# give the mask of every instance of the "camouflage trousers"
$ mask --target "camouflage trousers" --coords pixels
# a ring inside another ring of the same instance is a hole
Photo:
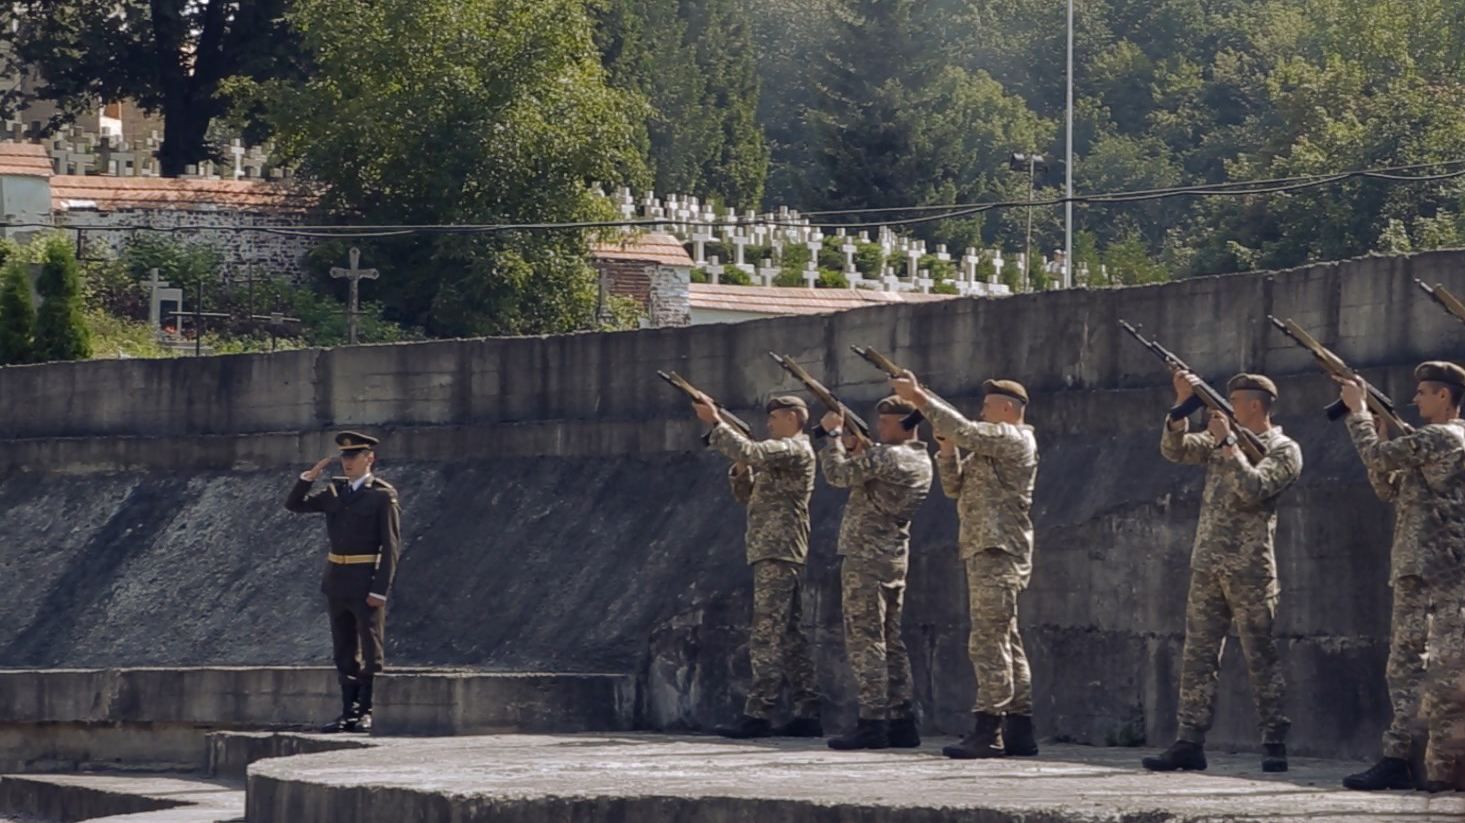
[[[976,713],[1032,715],[1032,693],[1031,674],[1018,626],[1018,596],[1024,586],[1014,558],[999,549],[987,549],[965,560],[969,598],[971,628],[969,639],[969,654],[973,665],[977,687],[974,709]]]
[[[1283,743],[1291,723],[1283,712],[1285,684],[1273,627],[1278,600],[1274,580],[1242,580],[1232,576],[1193,571],[1187,601],[1186,628],[1180,680],[1179,711],[1179,739],[1201,744],[1212,725],[1220,664],[1228,631],[1235,625],[1249,674],[1263,743]]]
[[[1427,780],[1451,783],[1458,789],[1464,787],[1462,769],[1465,765],[1465,585],[1456,582],[1447,586],[1437,586],[1432,597],[1432,619],[1429,634],[1429,666],[1423,684],[1422,707],[1428,722],[1429,739],[1425,754]]]
[[[1425,674],[1431,595],[1428,584],[1419,576],[1399,577],[1393,584],[1392,601],[1391,640],[1386,675],[1392,711],[1391,724],[1383,735],[1382,752],[1385,757],[1408,759],[1411,755],[1411,745],[1417,734],[1421,704],[1421,686]]]
[[[801,717],[818,717],[820,703],[815,684],[815,672],[808,642],[801,623],[804,565],[780,560],[762,560],[753,564],[753,615],[749,644],[752,682],[743,712],[750,717],[769,719],[776,710],[783,684],[787,681],[795,715]]]
[[[841,568],[842,603],[846,652],[857,685],[859,718],[875,720],[911,718],[913,709],[913,692],[910,662],[901,633],[901,622],[906,581],[905,568],[895,568],[890,564],[844,557]]]

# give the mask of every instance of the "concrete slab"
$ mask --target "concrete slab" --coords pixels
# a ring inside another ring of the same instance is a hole
[[[60,823],[85,820],[112,823],[215,823],[243,820],[244,792],[239,784],[204,780],[183,776],[146,776],[103,774],[75,774],[71,775],[6,775],[0,778],[0,814]]]
[[[388,674],[378,679],[376,690],[373,734],[438,736],[494,733],[514,731],[571,732],[627,731],[637,727],[637,696],[635,679],[629,676],[591,673],[569,674],[449,672],[420,672],[413,674]]]
[[[1357,821],[1364,820],[1459,821],[1465,814],[1465,795],[1431,796],[1421,793],[1362,794],[1339,789],[1339,780],[1359,763],[1298,758],[1287,775],[1262,775],[1256,755],[1215,755],[1209,772],[1198,774],[1144,773],[1137,761],[1150,750],[1051,745],[1040,758],[955,762],[939,756],[940,740],[914,751],[834,753],[818,741],[728,742],[713,738],[575,735],[534,737],[516,736],[386,740],[370,749],[269,760],[250,767],[246,811],[251,822],[344,818],[364,823],[446,819],[522,823],[698,820],[716,823],[935,823],[939,821],[1153,821],[1260,820]]]
[[[264,759],[369,747],[376,744],[365,735],[321,734],[306,734],[282,732],[231,732],[213,732],[207,735],[207,772],[211,778],[244,780],[249,765]]]

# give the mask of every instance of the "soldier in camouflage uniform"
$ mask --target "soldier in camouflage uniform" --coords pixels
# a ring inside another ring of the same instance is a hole
[[[823,737],[819,702],[811,653],[801,622],[802,581],[810,534],[809,501],[814,487],[815,457],[808,435],[803,431],[808,421],[807,405],[800,398],[780,395],[767,402],[769,439],[755,442],[721,421],[711,403],[693,403],[698,418],[714,425],[707,438],[711,446],[735,462],[729,474],[733,497],[747,506],[746,553],[753,572],[753,617],[749,645],[753,681],[739,723],[716,729],[720,735],[740,739],[771,736]],[[779,702],[780,689],[786,680],[794,707],[793,720],[776,730],[769,721]]]
[[[1303,462],[1300,447],[1271,423],[1271,408],[1278,395],[1274,382],[1264,376],[1239,374],[1226,385],[1238,422],[1259,436],[1265,454],[1254,466],[1237,445],[1227,417],[1212,412],[1205,433],[1187,433],[1189,413],[1198,403],[1193,394],[1198,378],[1186,372],[1175,373],[1176,405],[1165,420],[1161,454],[1171,462],[1207,466],[1207,471],[1193,551],[1180,682],[1178,740],[1160,756],[1143,758],[1143,767],[1154,771],[1205,770],[1204,740],[1212,722],[1220,661],[1227,633],[1235,625],[1250,676],[1264,749],[1263,771],[1287,771],[1285,739],[1290,723],[1283,713],[1285,685],[1273,627],[1280,592],[1273,546],[1279,495],[1299,477]]]
[[[1022,385],[1009,380],[987,380],[980,422],[973,422],[921,388],[913,375],[891,381],[897,395],[913,402],[930,421],[940,446],[936,464],[944,493],[957,500],[960,528],[960,546],[967,576],[971,622],[969,649],[977,683],[974,730],[957,744],[943,748],[945,756],[964,759],[1038,754],[1033,732],[1031,676],[1018,627],[1018,596],[1030,582],[1034,539],[1031,510],[1038,461],[1035,434],[1024,418],[1029,396]]]
[[[819,455],[825,478],[832,487],[851,489],[841,526],[838,547],[841,563],[841,595],[847,656],[858,686],[859,717],[855,733],[829,739],[828,746],[837,750],[911,748],[921,745],[915,718],[911,669],[900,629],[908,566],[911,519],[929,493],[933,472],[930,455],[915,435],[920,419],[913,404],[894,396],[879,401],[874,435],[879,442],[869,444],[843,436],[845,421],[841,414],[827,412],[820,425],[829,440]]]
[[[1459,701],[1451,698],[1450,678],[1460,672],[1460,577],[1465,550],[1462,540],[1462,497],[1465,493],[1465,421],[1459,419],[1461,399],[1465,392],[1465,369],[1447,362],[1426,362],[1416,369],[1417,390],[1414,401],[1426,425],[1390,440],[1381,421],[1378,427],[1363,401],[1364,388],[1358,383],[1344,384],[1343,401],[1352,412],[1347,419],[1350,434],[1367,469],[1371,484],[1382,500],[1395,503],[1396,515],[1391,554],[1390,584],[1393,590],[1392,635],[1386,673],[1392,707],[1392,722],[1383,735],[1382,759],[1368,770],[1344,778],[1344,786],[1355,790],[1412,789],[1415,783],[1409,761],[1428,663],[1432,695],[1429,704],[1429,745],[1426,756],[1427,781],[1437,789],[1452,785],[1456,754],[1451,752],[1451,741],[1459,741],[1461,729],[1453,727]],[[1434,615],[1433,638],[1429,629],[1431,611]]]

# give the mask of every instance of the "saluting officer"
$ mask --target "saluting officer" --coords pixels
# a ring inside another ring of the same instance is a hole
[[[335,436],[345,477],[333,477],[326,487],[312,491],[313,484],[335,457],[326,457],[301,475],[285,501],[285,509],[297,513],[325,513],[330,547],[321,588],[327,599],[335,662],[342,693],[342,716],[321,728],[321,732],[370,731],[374,674],[381,672],[384,665],[385,608],[395,572],[400,546],[400,507],[396,489],[372,473],[378,439],[348,430]]]

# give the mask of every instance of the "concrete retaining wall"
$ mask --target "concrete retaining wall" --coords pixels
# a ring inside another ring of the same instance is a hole
[[[792,388],[764,351],[788,352],[856,405],[868,405],[886,391],[877,374],[848,351],[849,343],[872,345],[915,369],[943,394],[972,409],[983,378],[1015,376],[1032,389],[1040,446],[1037,573],[1021,604],[1044,733],[1086,742],[1165,742],[1172,734],[1188,558],[1202,475],[1159,459],[1158,422],[1169,402],[1168,375],[1116,328],[1119,317],[1141,324],[1217,381],[1244,367],[1280,378],[1280,422],[1305,448],[1304,478],[1283,501],[1277,546],[1284,593],[1279,619],[1298,751],[1363,756],[1374,753],[1385,714],[1388,510],[1373,499],[1345,433],[1318,413],[1335,394],[1307,357],[1266,326],[1266,313],[1294,317],[1403,401],[1410,395],[1409,368],[1423,357],[1460,356],[1465,331],[1413,287],[1411,275],[1465,292],[1465,254],[1450,252],[1317,266],[1270,276],[1203,278],[1157,287],[954,301],[723,326],[548,338],[456,341],[188,360],[103,362],[0,369],[1,568],[22,585],[0,604],[0,666],[323,662],[328,647],[317,587],[321,524],[279,509],[294,473],[325,452],[332,427],[364,427],[386,435],[380,471],[403,491],[406,547],[388,629],[389,662],[521,669],[627,671],[643,676],[646,718],[657,727],[704,726],[734,714],[745,679],[749,576],[741,561],[742,513],[726,496],[721,459],[701,451],[690,412],[653,371],[673,367],[738,410],[755,409],[768,394]],[[937,495],[917,521],[906,630],[928,726],[963,728],[974,688],[965,654],[965,606],[952,505]],[[852,686],[843,661],[834,544],[843,497],[819,484],[807,604],[832,717],[851,718]],[[1214,742],[1249,745],[1256,735],[1244,670],[1234,650],[1227,654]]]

